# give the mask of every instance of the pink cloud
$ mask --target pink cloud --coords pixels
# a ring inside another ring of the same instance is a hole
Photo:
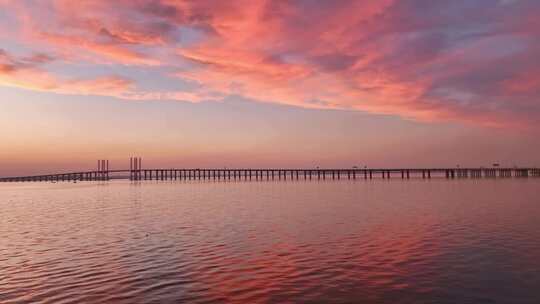
[[[85,95],[108,96],[128,100],[144,101],[147,100],[174,100],[194,102],[199,102],[203,100],[209,100],[216,97],[209,94],[205,95],[200,92],[194,93],[179,91],[155,92],[140,90],[136,89],[133,81],[127,78],[116,75],[109,75],[96,77],[88,79],[82,78],[63,78],[46,71],[43,66],[54,59],[45,54],[35,54],[29,57],[23,58],[16,58],[0,48],[0,85],[38,91],[49,92],[70,95]]]
[[[76,95],[98,95],[120,97],[129,92],[133,84],[130,80],[117,76],[106,76],[89,79],[63,79],[46,71],[42,66],[54,60],[55,59],[45,54],[35,54],[28,57],[20,58],[15,57],[0,48],[0,85],[16,87],[26,89]]]
[[[138,89],[136,82],[110,81],[111,85],[120,89],[112,95],[120,98],[141,100],[162,99],[195,101],[210,100],[236,95],[262,102],[271,102],[311,108],[349,109],[396,115],[409,119],[429,121],[459,121],[487,125],[537,126],[538,122],[531,114],[540,114],[538,73],[540,66],[535,58],[540,48],[537,16],[540,11],[540,5],[532,1],[509,2],[505,1],[362,1],[215,1],[129,0],[112,1],[90,0],[83,1],[63,0],[45,1],[35,8],[26,1],[11,1],[3,0],[0,4],[16,13],[21,38],[11,38],[29,44],[54,50],[56,57],[100,64],[133,66],[143,69],[153,66],[165,67],[181,82],[192,83],[193,87],[164,92]],[[87,94],[108,89],[104,80],[92,83],[63,83],[71,89],[60,90]],[[5,63],[0,68],[6,78],[13,66]],[[42,75],[40,87],[48,81],[59,87],[58,83]],[[168,78],[171,73],[165,71],[161,77]]]

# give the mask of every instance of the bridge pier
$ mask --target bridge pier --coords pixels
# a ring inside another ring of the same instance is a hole
[[[332,180],[341,179],[342,174],[346,174],[347,180],[356,179],[357,174],[364,175],[364,179],[373,178],[373,174],[381,174],[382,179],[391,179],[393,173],[401,175],[401,179],[411,179],[411,171],[414,177],[419,177],[421,172],[422,179],[431,178],[432,170],[439,178],[443,172],[446,179],[463,178],[508,178],[515,177],[519,178],[534,177],[540,177],[540,168],[439,168],[409,169],[405,168],[397,169],[297,169],[142,169],[141,159],[137,157],[131,157],[129,170],[120,170],[111,172],[128,172],[130,180],[138,181],[143,180],[217,180],[224,179],[245,180],[252,179],[254,173],[256,180],[274,180],[277,173],[279,179],[299,180],[302,174],[304,180],[313,179],[315,174],[318,180],[325,179],[330,173]],[[42,175],[0,178],[0,182],[40,182],[49,181],[53,182],[91,181],[106,181],[111,179],[108,160],[99,160],[97,170],[85,172],[77,172]]]

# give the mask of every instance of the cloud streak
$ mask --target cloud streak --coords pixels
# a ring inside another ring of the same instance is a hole
[[[132,85],[131,81],[117,76],[111,76],[99,77],[92,79],[61,79],[43,69],[43,66],[55,60],[54,58],[46,54],[39,53],[31,55],[30,57],[17,58],[8,53],[4,50],[0,49],[0,85],[11,86],[26,89],[59,93],[64,94],[91,95],[101,95],[118,97],[127,92]]]
[[[537,17],[540,12],[538,1],[459,0],[455,1],[344,1],[210,1],[127,0],[111,1],[89,0],[52,0],[39,2],[2,0],[0,6],[14,14],[12,34],[4,32],[14,43],[23,44],[32,49],[47,49],[52,57],[9,57],[5,51],[0,54],[0,69],[2,84],[69,94],[92,94],[139,100],[163,99],[192,101],[217,100],[235,95],[261,102],[271,102],[310,108],[360,110],[425,121],[457,121],[496,126],[539,127],[540,65],[536,59],[540,49],[540,25]],[[62,71],[44,68],[52,58],[65,64],[81,62],[98,67],[118,66],[141,70],[159,71],[161,82],[179,81],[176,88],[143,88],[144,78],[132,79],[124,75],[108,75],[91,80],[60,80]]]

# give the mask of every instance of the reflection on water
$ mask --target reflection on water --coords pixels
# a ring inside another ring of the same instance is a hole
[[[540,303],[540,181],[533,179],[503,180],[318,181],[234,182],[147,182],[136,185],[123,180],[104,184],[0,184],[0,303],[205,303],[214,302],[247,303],[319,302],[348,303]]]

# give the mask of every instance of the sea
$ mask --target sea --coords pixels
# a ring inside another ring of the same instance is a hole
[[[177,181],[139,181],[117,180],[105,182],[51,183],[0,183],[0,303],[353,303],[540,303],[540,179],[530,178],[396,180],[373,180]]]

